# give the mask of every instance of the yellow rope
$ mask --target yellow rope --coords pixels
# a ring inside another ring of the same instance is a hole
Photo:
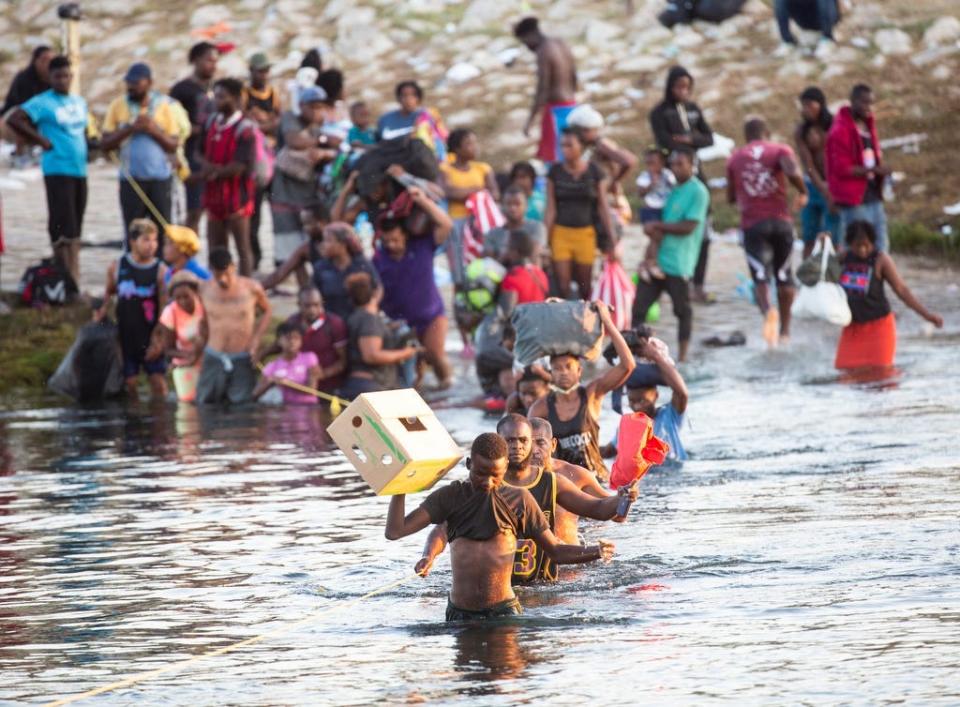
[[[159,212],[155,206],[136,181],[129,173],[126,168],[121,165],[121,170],[122,174],[127,181],[141,200],[164,230],[169,224]]]
[[[350,404],[350,401],[288,380],[280,379],[275,382],[283,386],[327,400],[331,403],[330,407],[331,413],[336,417],[339,413],[342,406]],[[262,373],[264,369],[263,363],[258,363],[257,366]]]
[[[331,606],[313,613],[298,621],[281,626],[269,632],[156,669],[136,674],[121,680],[81,693],[65,697],[47,703],[45,707],[56,707],[135,685],[163,674],[179,670],[193,663],[235,651],[243,648],[289,632],[308,624],[325,615],[337,610],[351,607],[365,600],[394,588],[419,575],[407,575],[400,579],[371,591],[355,599]]]

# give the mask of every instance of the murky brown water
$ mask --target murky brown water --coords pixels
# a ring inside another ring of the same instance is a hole
[[[956,334],[925,338],[916,317],[901,318],[900,377],[883,384],[840,384],[831,370],[833,332],[799,326],[792,349],[768,355],[758,345],[698,354],[686,370],[693,396],[686,439],[691,462],[647,475],[629,523],[618,526],[583,525],[587,538],[612,537],[620,553],[611,565],[583,568],[558,585],[524,590],[525,617],[497,627],[449,627],[442,622],[450,564],[443,558],[433,574],[267,642],[96,699],[106,704],[367,704],[375,701],[504,704],[648,702],[702,704],[721,699],[749,703],[960,702],[960,469]],[[324,435],[324,421],[301,409],[254,408],[226,413],[169,405],[78,409],[46,398],[12,403],[0,419],[0,703],[34,702],[70,694],[248,637],[352,598],[410,573],[424,537],[389,544],[382,538],[387,499],[373,497]],[[466,368],[451,403],[439,415],[462,443],[492,426],[477,410],[456,406],[476,392]],[[698,310],[698,338],[710,328],[757,330],[756,314],[730,297],[710,310]],[[943,296],[947,282],[940,277],[916,287],[923,297]],[[947,304],[948,331],[957,329],[958,307]],[[614,416],[605,410],[604,431],[613,430]]]

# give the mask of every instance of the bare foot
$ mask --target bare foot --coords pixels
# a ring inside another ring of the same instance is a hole
[[[776,309],[772,308],[766,312],[762,331],[764,340],[766,341],[769,348],[776,348],[779,340],[778,334],[779,330],[779,315]]]

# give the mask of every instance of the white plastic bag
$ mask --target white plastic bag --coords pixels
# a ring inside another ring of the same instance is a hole
[[[832,243],[826,239],[823,246],[821,254],[821,278],[814,286],[802,286],[792,307],[793,316],[799,318],[815,318],[824,320],[832,324],[843,327],[848,325],[853,320],[845,291],[840,285],[825,281],[826,273],[830,256],[834,253]]]

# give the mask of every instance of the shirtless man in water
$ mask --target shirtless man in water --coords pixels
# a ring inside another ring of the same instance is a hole
[[[566,117],[574,107],[578,82],[574,57],[568,45],[561,39],[546,36],[541,31],[536,17],[526,17],[514,26],[514,35],[537,56],[537,87],[529,117],[524,129],[524,135],[528,136],[538,114],[542,112],[540,141],[536,157],[548,163],[559,160],[559,136],[566,125]]]
[[[240,276],[228,249],[218,248],[211,251],[209,260],[213,278],[201,286],[200,294],[206,314],[208,337],[206,341],[197,388],[196,403],[241,403],[250,402],[257,377],[255,367],[261,340],[270,324],[272,309],[262,286],[251,278]],[[261,317],[257,321],[258,309]]]
[[[503,484],[508,464],[507,443],[496,433],[484,433],[474,440],[467,462],[469,477],[467,481],[455,481],[431,493],[417,509],[405,516],[405,495],[391,497],[385,534],[388,540],[396,540],[417,532],[430,524],[446,524],[452,555],[452,585],[446,613],[447,621],[486,619],[521,614],[522,610],[512,588],[511,577],[519,536],[533,539],[546,556],[561,564],[584,563],[613,557],[614,547],[609,541],[586,547],[560,544],[549,527],[549,523],[528,490]],[[430,564],[424,559],[417,564],[417,571],[425,575]]]
[[[565,526],[569,527],[572,517],[573,533],[566,532],[563,542],[570,545],[579,545],[575,524],[579,515],[599,520],[618,520],[616,513],[620,500],[619,495],[592,496],[583,492],[570,480],[534,462],[533,430],[530,421],[518,414],[509,414],[500,420],[497,430],[507,443],[508,463],[504,484],[529,491],[543,513],[553,532],[558,533],[558,518],[561,512],[565,517]],[[557,564],[530,537],[521,535],[518,539],[512,575],[512,583],[519,584],[545,580],[555,582],[558,578]],[[437,556],[443,551],[447,540],[446,524],[439,524],[431,532],[424,549],[424,554],[417,566],[417,571],[426,575]],[[635,500],[637,496],[636,488],[624,487],[623,494]]]

